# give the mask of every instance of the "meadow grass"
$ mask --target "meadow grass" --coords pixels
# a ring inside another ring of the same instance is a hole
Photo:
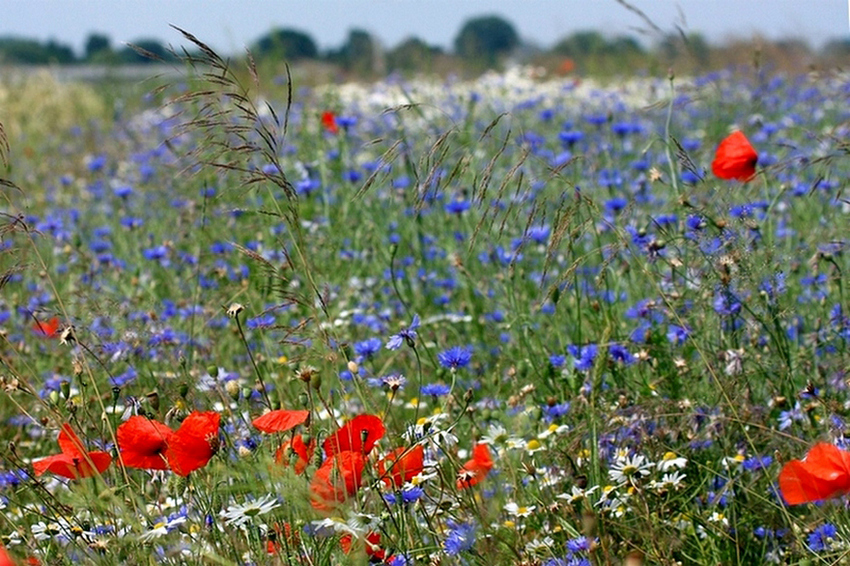
[[[30,113],[26,104],[2,117],[5,129],[0,327],[2,331],[2,541],[16,560],[36,559],[42,563],[346,564],[382,561],[394,564],[674,564],[841,563],[848,549],[847,512],[842,501],[789,508],[775,487],[782,462],[802,456],[815,439],[844,444],[850,331],[846,290],[848,82],[846,75],[780,76],[742,68],[693,79],[635,78],[614,84],[542,79],[522,68],[468,82],[422,80],[300,89],[284,76],[265,79],[218,58],[198,41],[202,54],[187,62],[187,79],[124,105],[114,90],[94,104],[57,119]],[[262,435],[251,420],[279,408],[311,411],[300,432],[320,441],[357,414],[378,415],[388,430],[367,459],[361,488],[328,511],[311,506],[311,482],[323,460],[317,449],[301,474],[274,459],[287,434]],[[195,410],[221,413],[221,447],[208,465],[184,476],[121,467],[115,431],[134,414],[176,426]],[[72,480],[33,473],[32,461],[58,453],[55,433],[68,422],[91,450],[106,450],[116,459],[104,473]],[[716,144],[735,128],[745,132],[759,152],[759,174],[747,184],[713,178],[710,166]],[[425,470],[403,486],[388,487],[374,464],[391,449],[423,446]],[[457,476],[477,444],[487,444],[494,466],[476,486],[464,487]]]

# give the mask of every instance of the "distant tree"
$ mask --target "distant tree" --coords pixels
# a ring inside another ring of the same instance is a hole
[[[376,69],[376,60],[379,54],[379,46],[369,33],[363,30],[354,29],[349,32],[347,40],[339,49],[328,54],[328,60],[340,65],[345,69],[359,75],[366,75],[373,74]]]
[[[575,58],[580,57],[585,57],[591,55],[604,54],[609,48],[608,42],[602,34],[596,31],[579,31],[566,38],[563,39],[556,44],[553,50],[557,54]]]
[[[834,39],[825,44],[822,50],[823,54],[829,57],[842,57],[850,55],[850,39]]]
[[[438,47],[430,46],[420,39],[415,37],[412,37],[405,40],[398,45],[387,54],[387,65],[389,70],[395,70],[411,72],[428,72],[432,67],[434,57],[441,54],[442,50]]]
[[[638,40],[630,36],[618,36],[609,43],[608,50],[615,55],[631,55],[629,54],[641,55],[645,53],[645,50]]]
[[[47,42],[45,46],[49,62],[54,63],[66,64],[75,62],[76,58],[72,48],[67,45],[59,43],[52,39]]]
[[[496,65],[500,56],[507,54],[519,45],[519,37],[513,26],[505,20],[497,16],[487,16],[470,19],[464,24],[454,41],[455,53],[474,65],[483,65],[489,67]]]
[[[298,30],[278,28],[259,38],[253,50],[258,57],[270,57],[292,61],[317,58],[318,54],[317,46],[311,36]]]
[[[671,34],[666,35],[661,41],[659,45],[659,50],[662,56],[666,59],[668,63],[677,59],[680,55],[685,54],[689,55],[700,69],[706,67],[710,61],[711,49],[706,39],[700,34],[695,32],[687,35]]]
[[[44,44],[34,40],[11,37],[0,38],[0,61],[23,64],[63,64],[76,62],[72,48],[52,40]]]
[[[92,33],[87,37],[85,45],[85,58],[90,61],[97,56],[102,56],[106,53],[111,53],[112,50],[109,37],[105,35],[97,33]]]
[[[119,52],[119,57],[121,62],[133,64],[138,64],[155,63],[161,60],[168,60],[173,59],[173,56],[168,50],[159,40],[153,39],[141,39],[131,42],[132,47],[128,45]],[[150,56],[145,54],[149,52]]]

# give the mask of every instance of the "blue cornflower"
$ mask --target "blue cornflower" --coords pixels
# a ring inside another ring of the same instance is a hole
[[[735,316],[739,314],[742,308],[742,305],[739,299],[731,292],[727,289],[719,289],[716,293],[713,303],[713,307],[716,312],[723,316]]]
[[[742,468],[748,471],[753,472],[768,467],[773,461],[772,456],[756,456],[751,458],[745,459],[742,463]]]
[[[472,355],[472,350],[469,348],[456,346],[442,352],[437,355],[438,360],[442,366],[454,370],[458,368],[466,367],[470,363]]]
[[[136,370],[131,366],[123,373],[113,377],[109,380],[113,386],[117,387],[121,387],[135,380],[137,376]]]
[[[424,494],[424,490],[417,486],[413,486],[409,487],[405,487],[401,492],[402,502],[406,504],[414,503],[421,498]]]
[[[792,426],[794,422],[805,422],[806,418],[805,414],[802,409],[799,402],[796,402],[794,408],[789,410],[781,411],[778,418],[779,422],[778,430],[782,431],[786,430]]]
[[[572,147],[576,143],[584,138],[584,133],[578,130],[567,130],[559,133],[558,137],[564,147]]]
[[[584,536],[580,536],[576,538],[567,541],[567,548],[571,553],[576,554],[583,552],[589,552],[591,545],[590,541]]]
[[[673,324],[670,324],[668,327],[667,338],[672,344],[679,345],[683,344],[688,338],[690,334],[689,329],[685,327]]]
[[[570,402],[563,402],[551,406],[547,405],[543,407],[543,409],[547,422],[551,422],[551,421],[562,417],[568,413],[570,408]]]
[[[611,359],[617,362],[621,362],[627,365],[631,364],[635,359],[625,346],[617,343],[612,343],[608,349]]]
[[[447,555],[452,556],[456,556],[462,552],[469,550],[474,546],[476,527],[474,523],[456,523],[452,520],[448,520],[446,525],[450,528],[450,532],[444,543],[444,549]]]
[[[820,552],[830,550],[834,539],[837,533],[835,525],[829,523],[825,523],[812,531],[807,537],[807,544],[812,552]]]
[[[596,344],[589,344],[579,348],[579,347],[572,345],[568,347],[568,351],[574,357],[574,366],[576,370],[585,372],[592,369],[597,353],[598,348]]]
[[[527,236],[533,241],[538,244],[546,244],[549,238],[551,228],[547,225],[530,226],[527,232]]]
[[[427,384],[422,386],[420,391],[422,395],[425,395],[437,397],[448,395],[450,391],[449,385],[436,383],[437,384]]]
[[[616,214],[623,210],[628,205],[628,201],[626,198],[618,196],[619,197],[614,197],[608,200],[604,203],[605,209],[609,212]]]
[[[415,341],[417,337],[416,329],[420,326],[420,319],[418,314],[414,314],[411,324],[406,328],[403,329],[389,339],[386,345],[386,349],[395,350],[401,347],[403,343],[407,343],[411,348],[415,347]]]
[[[358,356],[364,359],[368,359],[372,357],[380,350],[382,343],[379,338],[371,338],[364,341],[358,342],[354,344],[353,349]]]
[[[449,202],[445,204],[444,208],[446,212],[459,215],[468,210],[471,206],[470,201],[457,199]]]
[[[134,191],[133,190],[132,186],[126,185],[121,185],[113,188],[113,194],[120,198],[125,199],[132,195]]]

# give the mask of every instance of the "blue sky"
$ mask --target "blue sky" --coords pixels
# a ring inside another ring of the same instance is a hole
[[[523,38],[546,48],[576,30],[595,29],[609,35],[626,34],[641,35],[647,24],[615,0],[247,0],[237,1],[207,0],[0,0],[0,35],[16,35],[43,40],[54,39],[71,45],[80,53],[90,32],[101,32],[111,37],[114,46],[144,38],[155,38],[167,43],[179,42],[179,35],[168,27],[170,23],[185,29],[225,54],[240,51],[274,26],[297,28],[310,34],[322,50],[341,45],[352,27],[368,30],[390,48],[411,35],[448,49],[464,21],[475,16],[497,14],[511,22]],[[665,31],[674,31],[677,25],[688,31],[699,31],[715,43],[731,37],[748,38],[758,34],[769,38],[790,37],[803,38],[817,48],[830,38],[850,38],[847,0],[627,0]],[[644,41],[651,42],[654,36],[643,34]]]

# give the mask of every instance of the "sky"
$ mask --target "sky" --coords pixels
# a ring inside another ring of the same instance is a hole
[[[650,45],[658,36],[641,17],[624,6],[624,2],[641,11],[661,30],[674,33],[677,25],[687,32],[699,32],[715,43],[731,38],[751,38],[756,34],[772,39],[789,37],[804,39],[815,48],[834,38],[850,39],[849,0],[240,0],[0,0],[0,36],[12,35],[45,41],[52,39],[70,45],[81,55],[88,35],[94,31],[111,37],[113,47],[147,38],[157,39],[166,44],[181,45],[181,37],[168,24],[184,28],[221,53],[239,53],[274,27],[294,28],[308,33],[322,50],[341,46],[352,28],[365,29],[390,49],[412,35],[449,50],[465,20],[484,15],[498,15],[512,23],[522,39],[545,48],[576,31],[593,29],[610,36],[630,34]]]

